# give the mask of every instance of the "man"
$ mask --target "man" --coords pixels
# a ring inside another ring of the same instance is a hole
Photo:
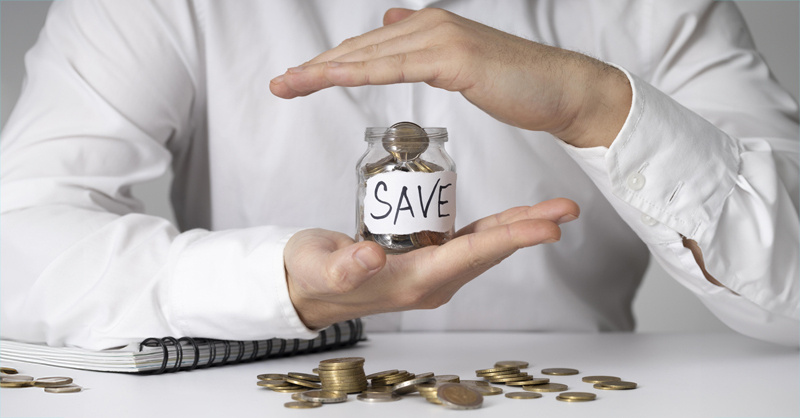
[[[382,28],[371,30],[388,3],[285,2],[281,3],[159,2],[65,2],[55,5],[41,38],[28,57],[29,82],[2,138],[3,267],[2,318],[4,338],[101,348],[160,334],[240,339],[314,336],[313,330],[345,318],[431,307],[436,309],[368,317],[372,329],[407,330],[632,330],[630,303],[650,253],[733,329],[764,340],[798,345],[797,107],[770,79],[734,6],[726,3],[570,2],[507,2],[487,16],[484,4],[474,1],[443,3],[450,11],[389,9]],[[374,243],[352,243],[352,167],[362,146],[356,139],[365,126],[387,126],[399,120],[449,127],[449,151],[459,166],[458,218],[468,224],[450,244],[386,257]],[[172,198],[181,229],[142,214],[129,193],[129,185],[159,176],[171,161],[175,174]],[[272,79],[286,67],[327,49],[319,56]],[[360,86],[393,85],[319,91],[331,86]]]

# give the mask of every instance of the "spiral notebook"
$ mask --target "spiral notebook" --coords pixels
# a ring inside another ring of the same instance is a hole
[[[20,361],[62,367],[96,371],[131,373],[146,373],[155,374],[225,365],[277,357],[316,352],[351,346],[366,338],[360,318],[335,324],[321,331],[318,337],[309,340],[301,339],[274,339],[255,341],[234,341],[187,337],[177,338],[170,337],[152,338],[120,348],[96,351],[65,347],[55,347],[4,340],[0,341],[0,361]]]

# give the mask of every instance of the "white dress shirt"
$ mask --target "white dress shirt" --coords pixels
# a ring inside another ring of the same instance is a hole
[[[367,330],[425,330],[622,331],[635,329],[631,303],[651,254],[673,278],[690,290],[729,327],[753,337],[790,345],[798,345],[798,109],[792,98],[776,84],[754,46],[736,6],[728,2],[682,1],[443,1],[439,2],[374,0],[352,1],[64,1],[55,2],[37,44],[26,56],[27,77],[21,97],[0,139],[2,246],[0,318],[3,338],[102,349],[154,336],[193,336],[243,340],[276,337],[314,337],[299,318],[289,298],[283,264],[284,244],[297,230],[313,226],[355,234],[355,163],[366,148],[363,129],[405,120],[449,129],[448,150],[458,168],[456,228],[504,209],[557,197],[571,198],[581,206],[581,219],[564,225],[561,242],[521,250],[466,286],[441,308],[367,317]],[[511,128],[483,113],[459,95],[420,84],[328,89],[304,98],[282,100],[268,92],[270,79],[351,37],[378,27],[389,6],[417,8],[432,5],[528,39],[585,53],[625,69],[633,86],[633,104],[624,126],[610,148],[576,149],[546,134]],[[170,168],[174,174],[171,198],[179,225],[143,213],[142,204],[131,195],[131,186],[163,175]],[[681,236],[697,241],[707,269],[725,288],[708,282]]]

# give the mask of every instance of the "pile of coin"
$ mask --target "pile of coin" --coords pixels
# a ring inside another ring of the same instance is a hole
[[[557,392],[556,400],[564,402],[584,402],[596,400],[598,395],[588,392],[567,392],[568,385],[550,382],[548,378],[533,376],[519,369],[528,367],[528,362],[514,361],[497,362],[493,368],[476,370],[476,375],[484,380],[462,380],[456,375],[436,375],[431,372],[417,374],[395,369],[364,375],[364,360],[361,356],[323,360],[315,371],[318,375],[295,372],[284,374],[260,374],[258,385],[279,392],[290,392],[294,401],[284,404],[288,408],[315,408],[327,403],[338,403],[347,401],[349,393],[359,393],[357,400],[367,402],[388,402],[400,400],[405,396],[417,392],[428,402],[454,409],[473,409],[482,407],[483,397],[504,393],[503,389],[491,384],[503,384],[510,387],[523,388],[522,392],[508,392],[505,396],[511,399],[531,399],[542,398],[542,392]],[[614,376],[585,376],[581,380],[594,385],[595,389],[614,390],[636,389],[637,383],[624,381]],[[564,368],[542,368],[542,374],[554,376],[566,376],[579,374],[578,369]]]
[[[83,389],[79,385],[73,384],[73,379],[69,377],[47,377],[35,378],[31,376],[24,375],[20,375],[16,369],[8,367],[0,367],[0,388],[17,388],[36,387],[43,388],[45,392],[52,393],[70,393],[79,392]]]

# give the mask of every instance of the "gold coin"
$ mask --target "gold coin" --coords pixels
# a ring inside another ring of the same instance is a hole
[[[527,385],[523,385],[521,386],[536,385],[540,385],[550,383],[550,379],[548,378],[532,378],[528,381],[533,383],[531,383]]]
[[[296,401],[305,401],[301,396],[301,395],[306,392],[298,392],[292,394],[291,398]]]
[[[34,384],[35,387],[56,387],[70,385],[73,381],[73,379],[69,377],[44,377],[35,379]]]
[[[316,382],[320,382],[320,378],[318,375],[298,372],[289,372],[288,377],[305,380],[305,381]]]
[[[549,375],[556,375],[561,376],[578,374],[579,372],[578,370],[570,368],[547,368],[541,370],[542,374]]]
[[[78,385],[74,384],[69,384],[69,385],[57,387],[45,387],[43,391],[50,393],[74,393],[82,391],[82,387]]]
[[[268,373],[270,374],[261,374],[256,377],[260,380],[283,380],[288,377],[286,374]]]
[[[525,361],[509,360],[505,360],[503,361],[499,361],[495,363],[495,367],[516,367],[520,369],[524,369],[529,367],[529,363]]]
[[[492,373],[508,371],[518,371],[518,367],[509,366],[505,366],[503,367],[497,367],[493,368],[476,370],[476,374],[481,374]]]
[[[586,376],[582,378],[583,383],[584,382],[596,384],[594,383],[600,383],[610,381],[621,381],[621,378],[613,376]]]
[[[269,388],[275,392],[282,393],[291,393],[304,392],[308,390],[308,388],[301,387],[298,387],[294,388]]]
[[[438,387],[445,383],[451,383],[449,382],[439,382],[433,381],[431,382],[416,384],[416,388],[419,393],[424,395],[429,394],[434,394],[438,391]]]
[[[340,370],[345,369],[360,368],[364,366],[365,360],[363,357],[346,357],[344,358],[337,358],[324,360],[319,363],[319,368],[320,372],[325,371]]]
[[[574,400],[578,400],[587,401],[596,399],[596,394],[587,392],[563,392],[557,396],[564,399]]]
[[[529,379],[527,380],[508,382],[504,383],[508,386],[518,386],[537,385],[542,384],[549,383],[550,378],[533,378],[529,376]]]
[[[608,382],[597,383],[592,386],[597,389],[610,390],[627,390],[634,389],[638,386],[636,382],[622,381],[606,381]]]
[[[286,382],[294,384],[300,386],[313,389],[319,389],[323,386],[319,383],[306,381],[306,380],[289,377],[289,378],[286,379]]]
[[[452,409],[476,409],[481,407],[483,402],[483,395],[472,388],[458,383],[446,383],[439,387],[437,394],[438,398],[445,407]]]
[[[287,408],[294,409],[307,409],[321,407],[323,403],[316,402],[296,401],[288,402],[283,405]]]
[[[392,370],[388,370],[370,374],[365,377],[369,380],[373,380],[372,379],[385,377],[396,374],[399,372],[396,368]]]
[[[15,388],[32,387],[33,385],[33,381],[3,381],[1,382],[0,383],[0,388]]]
[[[434,375],[434,379],[438,382],[445,383],[456,383],[460,382],[460,377],[457,375]]]
[[[533,399],[540,398],[543,396],[539,393],[529,392],[511,392],[506,394],[505,393],[505,397],[513,399]]]
[[[554,383],[547,383],[545,384],[522,386],[523,390],[535,392],[559,392],[567,390],[568,386],[564,384]]]
[[[9,367],[0,367],[0,373],[11,375],[18,374],[18,372],[16,369]]]
[[[520,370],[515,368],[516,369],[506,371],[486,373],[476,373],[476,376],[479,377],[487,378],[492,377],[498,377],[518,375],[520,374]]]
[[[505,377],[488,378],[484,378],[488,381],[492,383],[501,383],[512,382],[517,381],[530,380],[530,376],[526,373],[515,376]]]
[[[258,386],[270,388],[277,387],[286,386],[287,382],[284,380],[258,380],[257,383]]]

